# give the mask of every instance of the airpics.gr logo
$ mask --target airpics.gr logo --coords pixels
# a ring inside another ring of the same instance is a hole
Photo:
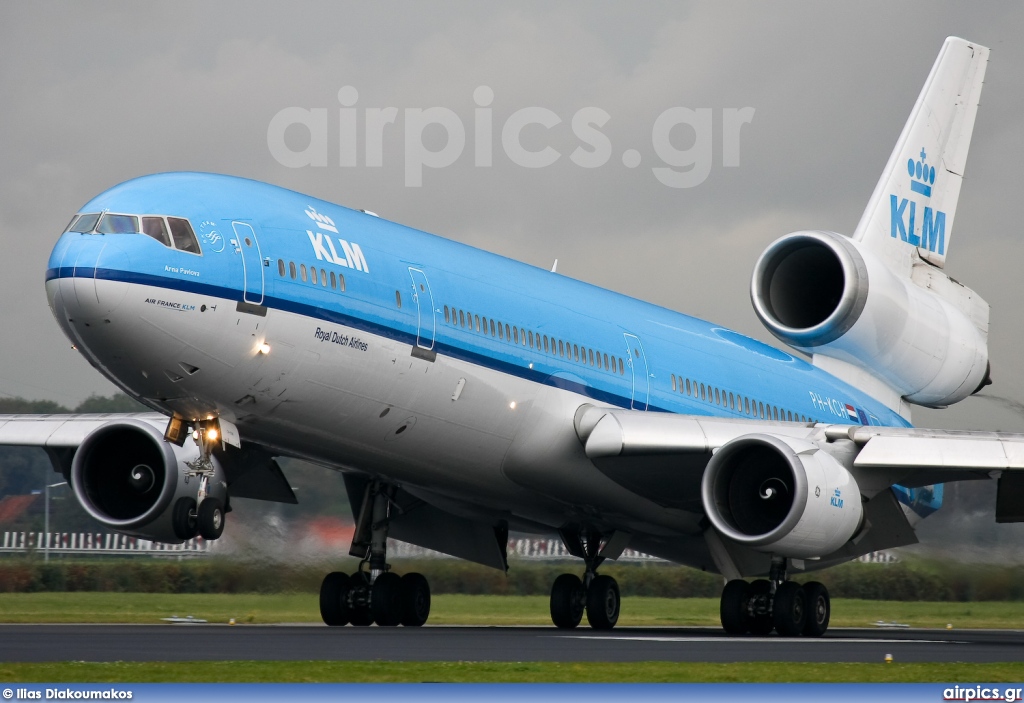
[[[368,265],[364,255],[358,244],[349,242],[337,237],[343,255],[339,256],[331,236],[319,231],[306,230],[316,256],[318,260],[325,261],[343,267],[351,268],[362,272],[369,273]],[[317,212],[312,206],[303,212],[315,223],[318,229],[337,234],[338,230],[334,221],[326,215]]]
[[[916,201],[890,194],[891,216],[891,237],[900,239],[904,242],[945,256],[945,226],[946,214],[927,205],[923,207],[923,213],[919,228],[917,221],[918,205]],[[931,197],[936,175],[935,167],[927,163],[927,151],[922,147],[917,161],[913,158],[908,159],[907,168],[911,183],[911,191],[927,198]]]

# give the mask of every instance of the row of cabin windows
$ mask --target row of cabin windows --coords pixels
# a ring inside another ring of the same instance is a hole
[[[300,277],[303,282],[310,282],[315,285],[327,287],[328,281],[331,288],[344,292],[346,288],[344,275],[333,271],[328,272],[323,268],[312,266],[307,269],[305,264],[297,265],[293,262],[286,262],[282,259],[278,259],[278,268],[280,277],[295,280]]]
[[[517,344],[550,354],[606,370],[624,375],[624,362],[621,358],[590,348],[528,330],[476,315],[466,310],[450,308],[445,304],[444,309],[445,322],[457,327],[466,328]]]
[[[693,380],[672,374],[671,379],[672,390],[707,402],[712,403],[755,418],[782,421],[817,422],[815,420],[799,414],[737,394]]]

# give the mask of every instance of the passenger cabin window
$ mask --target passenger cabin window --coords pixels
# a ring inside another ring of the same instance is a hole
[[[171,243],[167,228],[162,217],[142,217],[142,227],[143,233],[151,237],[167,247],[171,247]],[[282,263],[282,273],[283,271],[283,261]]]
[[[292,280],[296,280],[296,267],[294,262],[289,262],[289,273]]]
[[[283,259],[279,259],[278,262],[279,276],[283,278],[286,276],[286,271],[285,262]]]

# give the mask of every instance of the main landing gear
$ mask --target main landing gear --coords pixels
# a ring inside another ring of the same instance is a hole
[[[387,532],[391,505],[388,486],[374,481],[367,488],[350,552],[363,557],[358,571],[350,576],[340,572],[329,573],[323,580],[320,591],[320,611],[324,623],[330,626],[368,626],[375,623],[379,626],[396,626],[419,627],[426,623],[429,616],[431,599],[429,586],[425,577],[417,573],[409,573],[400,577],[391,571],[386,561]]]
[[[600,538],[583,532],[574,534],[562,532],[562,538],[571,554],[584,558],[586,569],[582,580],[574,574],[562,574],[555,579],[550,596],[550,612],[552,621],[558,628],[573,629],[580,624],[585,613],[589,624],[593,629],[610,630],[616,625],[619,617],[621,600],[618,585],[615,579],[606,575],[597,575],[596,570],[606,557],[599,556]]]
[[[773,559],[769,579],[760,579],[749,583],[740,579],[728,581],[721,596],[720,615],[723,627],[727,633],[735,635],[749,633],[759,636],[767,635],[774,629],[779,635],[787,637],[797,636],[820,637],[827,631],[830,617],[830,600],[827,588],[819,582],[810,582],[803,585],[786,580],[786,559]]]

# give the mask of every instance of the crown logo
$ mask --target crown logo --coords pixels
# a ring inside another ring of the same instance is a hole
[[[319,213],[312,207],[304,211],[317,225],[318,228],[337,233],[338,231],[333,220],[329,217]]]
[[[912,158],[908,160],[907,164],[908,172],[911,178],[911,190],[926,197],[930,197],[932,186],[935,180],[935,168],[926,164],[926,152],[923,147],[920,152],[920,160],[916,161]]]

